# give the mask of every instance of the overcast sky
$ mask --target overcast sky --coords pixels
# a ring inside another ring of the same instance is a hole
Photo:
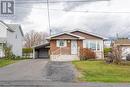
[[[115,36],[117,32],[120,35],[130,36],[130,0],[71,0],[72,1],[82,1],[80,2],[63,2],[68,0],[49,0],[50,2],[54,2],[56,3],[50,3],[50,21],[51,29],[57,29],[58,31],[67,30],[71,30],[76,28],[81,29],[100,34],[107,37],[110,36]],[[17,23],[21,24],[23,29],[24,33],[28,32],[31,30],[41,31],[45,32],[49,32],[48,27],[48,20],[47,9],[46,0],[15,0],[16,3],[15,8],[15,15],[13,16],[7,17],[9,16],[0,16],[0,19],[7,23]],[[56,1],[62,1],[60,2],[55,2]],[[87,1],[88,2],[83,2],[83,1]]]

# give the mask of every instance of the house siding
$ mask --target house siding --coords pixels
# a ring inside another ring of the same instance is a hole
[[[0,22],[0,38],[6,38],[7,36],[7,27],[3,24]]]
[[[13,54],[15,54],[17,56],[22,56],[22,43],[23,37],[20,31],[20,29],[16,29],[18,30],[14,30],[16,31],[14,32],[7,31],[7,41],[8,45],[11,45],[12,46],[12,50]]]
[[[64,54],[70,55],[71,53],[71,42],[68,43],[68,39],[67,41],[66,39],[67,45],[68,46],[64,47],[59,48],[61,47],[57,47],[56,42],[57,44],[57,40],[51,40],[50,43],[50,48],[51,46],[50,51],[51,55],[56,55],[62,53],[60,54],[66,55]],[[63,50],[61,51],[61,53],[59,49]],[[69,41],[70,41],[70,40],[69,39]]]

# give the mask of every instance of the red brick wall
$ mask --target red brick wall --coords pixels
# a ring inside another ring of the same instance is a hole
[[[71,41],[70,39],[68,43],[68,39],[67,41],[67,47],[65,47],[61,48],[61,54],[62,53],[64,55],[68,55],[66,54],[70,55],[71,53]],[[59,54],[60,52],[60,51],[56,51],[57,50],[60,49],[60,48],[56,46],[56,40],[51,40],[50,43],[50,52],[54,52],[54,50],[55,52],[56,50],[55,54]],[[83,41],[81,40],[77,40],[78,49],[79,48],[83,48]]]
[[[55,54],[58,54],[60,53],[60,50],[58,51],[56,51],[56,50],[60,49],[59,47],[58,48],[56,44],[57,40],[51,40],[50,43],[50,50],[51,54],[52,52]],[[67,42],[67,47],[63,47],[61,48],[61,52],[63,55],[67,55],[66,54],[70,55],[71,53],[71,43],[70,39],[68,43],[68,39],[66,42]],[[56,52],[55,53],[54,52],[54,51]]]

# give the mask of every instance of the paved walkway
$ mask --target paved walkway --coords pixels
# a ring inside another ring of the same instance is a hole
[[[49,60],[39,59],[33,59],[35,60],[31,59],[33,60],[23,60],[17,63],[12,64],[8,66],[1,68],[0,69],[0,81],[6,81],[10,80],[8,81],[21,80],[43,80],[43,74],[44,68],[48,61]]]

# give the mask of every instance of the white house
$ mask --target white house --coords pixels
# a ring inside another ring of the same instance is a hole
[[[23,36],[23,32],[20,25],[16,24],[7,24],[2,21],[0,21],[0,57],[3,57],[4,55],[3,48],[3,44],[7,43],[9,45],[12,47],[12,51],[14,55],[18,56],[22,56],[22,44]]]

